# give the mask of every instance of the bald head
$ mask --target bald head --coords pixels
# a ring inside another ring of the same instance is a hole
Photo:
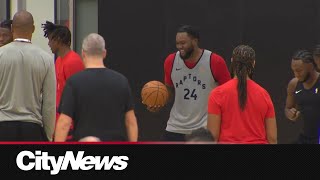
[[[16,12],[13,18],[12,23],[13,32],[18,33],[28,34],[32,34],[34,31],[34,22],[32,14],[27,11],[23,10]]]
[[[98,34],[94,33],[91,33],[83,40],[82,49],[88,56],[93,56],[102,57],[104,54],[106,50],[105,47],[105,41],[103,37]]]
[[[79,140],[79,142],[101,142],[101,141],[98,137],[92,136],[89,136],[85,137]]]

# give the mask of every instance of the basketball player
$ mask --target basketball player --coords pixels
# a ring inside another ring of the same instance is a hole
[[[313,57],[313,54],[305,50],[299,50],[293,55],[291,63],[291,67],[295,77],[289,82],[287,90],[287,96],[285,110],[285,114],[288,119],[292,121],[296,121],[300,116],[303,120],[304,124],[302,131],[299,136],[297,141],[294,143],[303,144],[318,144],[318,132],[320,117],[320,109],[319,111],[320,103],[320,78],[319,74],[316,70],[316,64]]]
[[[54,62],[50,54],[35,45],[31,43],[32,35],[35,29],[34,22],[32,14],[26,11],[19,11],[13,16],[12,26],[12,30],[14,41],[0,48],[0,105],[1,109],[0,114],[0,141],[45,141],[52,140],[55,122],[55,107],[56,85]]]
[[[313,51],[313,54],[314,60],[317,66],[317,68],[316,68],[319,73],[320,71],[320,45],[316,45]],[[318,127],[319,145],[320,143],[320,127]]]
[[[51,22],[47,21],[42,26],[44,32],[44,36],[49,40],[48,46],[49,45],[53,53],[58,55],[58,58],[56,59],[55,66],[57,82],[57,87],[56,106],[58,106],[60,102],[61,96],[66,82],[69,77],[78,72],[84,70],[84,66],[80,56],[76,52],[71,49],[71,33],[68,27],[60,25],[56,25]],[[72,140],[72,134],[73,124],[69,133],[68,140]],[[57,120],[59,117],[59,113],[56,114]]]
[[[133,105],[133,99],[127,78],[121,74],[105,67],[102,60],[106,57],[105,41],[102,36],[92,33],[85,38],[82,45],[82,56],[86,70],[76,74],[69,78],[64,89],[59,109],[60,116],[58,120],[54,141],[65,141],[73,118],[74,122],[74,140],[78,141],[83,138],[89,136],[93,136],[103,141],[137,141],[138,137],[138,128]]]
[[[274,107],[268,92],[263,88],[252,80],[255,62],[255,51],[250,46],[240,45],[234,49],[232,54],[231,71],[233,75],[233,79],[226,83],[214,89],[210,94],[208,104],[208,122],[207,127],[218,142],[218,143],[243,144],[277,144],[277,130]]]
[[[217,54],[205,49],[200,48],[198,44],[200,39],[199,31],[195,28],[189,25],[184,25],[178,29],[176,36],[176,46],[178,51],[169,55],[166,59],[164,65],[165,79],[165,83],[171,93],[171,94],[175,93],[174,102],[163,138],[163,141],[185,141],[185,135],[190,133],[194,130],[206,126],[207,122],[207,102],[208,96],[211,90],[219,85],[221,85],[230,80],[230,74],[223,58]]]
[[[4,21],[0,23],[0,47],[1,47],[13,41],[13,37],[12,35],[11,28],[12,20],[4,20]]]

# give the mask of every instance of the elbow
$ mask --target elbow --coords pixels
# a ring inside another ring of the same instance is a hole
[[[127,131],[128,136],[128,140],[131,141],[136,142],[138,138],[138,125],[137,120],[135,116],[133,111],[129,111],[126,115],[126,119],[125,124]]]
[[[70,118],[63,118],[67,116],[63,115],[60,115],[60,117],[57,122],[56,127],[57,130],[69,131],[70,127],[72,123],[72,119]]]
[[[218,141],[219,137],[219,133],[217,133],[217,131],[213,129],[208,126],[207,127],[207,128],[211,134],[214,140],[214,141]]]
[[[136,121],[129,121],[131,122],[126,122],[126,128],[129,129],[138,129],[138,126]]]
[[[137,122],[137,120],[135,116],[134,115],[130,115],[132,116],[127,117],[125,123],[126,127],[131,129],[134,128],[134,129],[138,127]]]
[[[58,121],[56,129],[57,128],[59,130],[65,131],[69,131],[71,124],[71,122],[63,122],[59,123]]]
[[[269,144],[277,144],[278,142],[277,141],[277,137],[275,136],[268,136],[268,138],[267,139]]]

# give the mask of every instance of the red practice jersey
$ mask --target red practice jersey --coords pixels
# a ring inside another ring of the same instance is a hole
[[[265,118],[275,118],[275,113],[273,104],[268,92],[252,80],[247,80],[247,102],[244,110],[242,112],[239,105],[238,95],[237,88],[238,79],[233,79],[223,85],[216,88],[210,93],[208,105],[208,113],[211,114],[221,115],[221,125],[220,134],[218,142],[222,143],[249,144],[266,144],[268,143],[266,135],[265,124]]]

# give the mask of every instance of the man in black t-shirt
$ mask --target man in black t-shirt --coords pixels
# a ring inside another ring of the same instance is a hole
[[[66,140],[69,128],[73,118],[74,122],[74,129],[73,140],[78,141],[82,138],[89,136],[93,136],[98,138],[102,141],[137,141],[138,137],[138,130],[136,117],[134,111],[133,99],[127,78],[121,74],[105,67],[102,60],[106,57],[107,52],[105,48],[105,42],[102,36],[92,33],[85,38],[82,45],[82,55],[84,63],[86,69],[70,77],[65,85],[58,111],[61,113],[57,125],[54,140],[58,142]]]

